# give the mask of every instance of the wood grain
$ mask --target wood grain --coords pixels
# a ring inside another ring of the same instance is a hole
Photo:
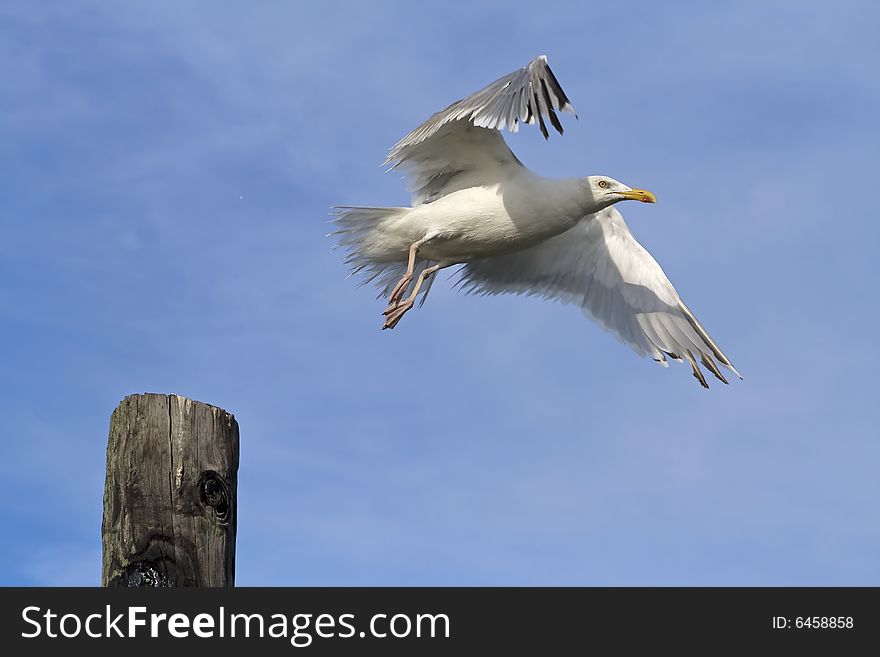
[[[239,438],[239,428],[234,416],[219,408],[176,395],[144,394],[127,396],[112,414],[109,433],[102,528],[102,585],[132,587],[233,586],[235,569],[236,503]]]

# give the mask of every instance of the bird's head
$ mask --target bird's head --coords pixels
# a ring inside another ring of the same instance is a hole
[[[646,190],[632,188],[607,176],[589,176],[585,179],[587,187],[587,194],[592,204],[596,208],[591,212],[596,212],[622,200],[635,200],[647,203],[656,203],[656,198],[653,193]]]

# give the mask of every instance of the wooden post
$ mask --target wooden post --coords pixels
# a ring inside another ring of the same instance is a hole
[[[239,428],[234,416],[221,409],[176,395],[145,394],[127,396],[112,414],[108,441],[102,529],[102,586],[145,587],[234,586],[237,472],[239,459]]]

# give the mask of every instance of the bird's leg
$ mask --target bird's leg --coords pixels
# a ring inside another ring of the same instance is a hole
[[[386,318],[383,330],[388,328],[393,329],[408,310],[412,308],[416,299],[420,289],[426,279],[437,271],[443,267],[439,264],[426,268],[422,270],[416,280],[413,290],[407,299],[401,302],[395,308],[390,308],[385,312]]]
[[[403,295],[412,280],[415,266],[416,256],[420,247],[432,238],[427,236],[412,244],[409,249],[408,263],[406,272],[393,289],[388,299],[389,305],[385,312],[387,315],[398,306]]]

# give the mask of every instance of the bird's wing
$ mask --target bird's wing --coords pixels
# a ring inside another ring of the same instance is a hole
[[[545,138],[549,137],[545,116],[560,134],[564,131],[555,111],[575,111],[550,68],[545,56],[539,56],[524,67],[495,81],[484,88],[438,112],[398,142],[389,153],[385,164],[403,168],[410,179],[408,189],[413,193],[413,204],[428,202],[457,189],[480,184],[490,184],[503,179],[505,170],[522,165],[509,149],[499,131],[506,128],[516,133],[519,123],[538,124]]]
[[[739,375],[729,361],[681,299],[657,262],[631,235],[621,214],[612,206],[583,219],[570,230],[526,250],[472,261],[462,268],[460,284],[466,291],[486,294],[509,293],[535,295],[579,305],[587,315],[642,355],[646,355],[665,365],[667,356],[690,363],[697,378],[704,387],[709,387],[697,364],[697,359],[722,382],[727,383],[715,361]]]

